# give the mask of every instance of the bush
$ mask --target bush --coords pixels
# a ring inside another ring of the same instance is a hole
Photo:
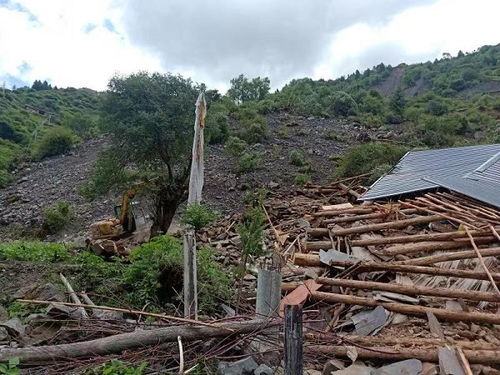
[[[247,149],[248,145],[245,141],[237,137],[231,136],[226,143],[226,149],[229,154],[235,157],[242,155],[246,149]]]
[[[376,178],[372,173],[380,166],[386,164],[393,166],[407,152],[407,148],[403,146],[386,143],[382,143],[372,142],[351,148],[342,158],[335,172],[335,177],[347,177],[370,173],[372,174],[369,179],[372,181]]]
[[[293,165],[301,167],[306,165],[307,163],[306,159],[304,155],[301,151],[297,150],[293,150],[290,154],[290,163]]]
[[[137,366],[129,366],[118,360],[113,359],[109,362],[99,366],[95,368],[87,369],[82,375],[143,375],[144,371],[147,367],[149,363],[144,362]]]
[[[13,242],[5,243],[0,243],[0,260],[7,260],[29,261],[38,262],[54,262],[65,261],[71,258],[67,247],[64,244],[54,243],[17,241]]]
[[[56,233],[61,230],[74,218],[72,206],[68,202],[64,201],[59,201],[44,209],[42,213],[43,220],[42,227],[47,233],[52,234]]]
[[[294,183],[299,186],[303,186],[308,182],[310,181],[310,176],[306,174],[298,174],[294,179]]]
[[[259,257],[263,252],[263,236],[265,225],[265,216],[261,206],[256,206],[247,211],[244,216],[243,222],[236,227],[237,231],[241,238],[243,254],[246,257],[250,256]]]
[[[358,109],[357,103],[355,101],[350,95],[342,91],[338,91],[333,94],[331,98],[332,102],[332,114],[340,116],[344,116],[353,115],[357,113]]]
[[[205,206],[200,204],[189,204],[186,208],[181,218],[181,222],[186,225],[191,225],[197,230],[205,227],[216,220],[218,216],[216,213]]]
[[[92,117],[88,116],[81,115],[79,116],[74,116],[69,118],[65,121],[65,125],[69,128],[76,134],[80,137],[84,139],[89,139],[96,136],[98,133],[98,129],[97,122]]]
[[[42,159],[46,157],[58,155],[68,152],[71,148],[75,141],[73,133],[68,129],[61,127],[56,127],[58,128],[53,128],[46,132],[38,144],[35,145],[33,156],[38,160]]]
[[[248,143],[253,144],[261,142],[267,137],[267,128],[265,123],[259,122],[252,122],[244,126],[244,127],[240,132],[240,137]]]
[[[159,307],[182,301],[183,277],[183,252],[181,246],[177,240],[170,236],[160,236],[147,243],[133,250],[130,257],[131,264],[127,267],[124,273],[124,280],[130,291],[128,298],[133,305],[143,306],[147,303],[152,303]],[[215,261],[215,257],[210,249],[201,249],[197,252],[198,258],[198,299],[200,311],[207,312],[213,311],[218,299],[228,299],[231,295],[232,278],[230,274],[226,271]]]
[[[207,117],[206,129],[206,133],[207,139],[209,144],[217,144],[224,143],[228,139],[229,133],[229,126],[227,117],[228,116],[221,112],[215,112],[214,114],[210,113]]]
[[[238,163],[237,171],[241,173],[249,172],[254,170],[257,169],[260,164],[261,164],[262,160],[259,154],[255,153],[245,153],[239,158]]]

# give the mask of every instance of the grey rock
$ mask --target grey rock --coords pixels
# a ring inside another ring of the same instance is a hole
[[[361,336],[368,335],[376,330],[380,328],[386,323],[388,314],[386,310],[381,306],[377,306],[376,308],[370,311],[363,311],[351,317],[351,319],[355,326],[355,330],[356,334]]]
[[[7,321],[3,322],[0,323],[0,327],[2,327],[6,328],[9,333],[10,334],[14,336],[20,336],[20,337],[24,336],[25,332],[25,327],[21,322],[19,318],[15,317]]]
[[[417,359],[410,359],[394,363],[391,364],[372,371],[370,375],[419,375],[422,371],[422,362]]]
[[[6,309],[1,305],[0,306],[0,321],[4,321],[8,319],[9,315]]]
[[[274,373],[274,371],[268,366],[264,364],[260,364],[254,371],[254,375],[273,375]]]
[[[252,375],[254,371],[258,366],[257,362],[251,357],[248,357],[232,363],[226,362],[220,362],[218,366],[218,375]]]
[[[33,294],[33,298],[41,300],[52,301],[62,302],[65,300],[64,295],[57,287],[57,286],[52,283],[46,283],[35,290]]]
[[[3,342],[8,341],[9,337],[9,335],[7,329],[3,327],[0,327],[0,342]]]

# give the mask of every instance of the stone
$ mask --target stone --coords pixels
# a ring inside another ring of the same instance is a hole
[[[260,364],[254,371],[254,375],[273,375],[274,373],[273,369],[272,369],[268,366],[264,364]]]
[[[330,375],[332,372],[345,369],[345,366],[343,362],[337,359],[332,359],[325,363],[323,370],[323,375]]]
[[[421,374],[422,370],[422,362],[417,359],[407,359],[409,360],[400,361],[380,368],[372,371],[371,375],[417,375]]]
[[[0,327],[0,342],[3,342],[8,341],[9,337],[9,335],[7,329],[3,327]]]
[[[52,301],[62,302],[65,300],[64,295],[57,287],[57,286],[52,283],[46,283],[38,288],[32,293],[30,293],[32,298],[41,300]]]
[[[363,311],[351,317],[351,319],[355,326],[355,331],[357,335],[364,336],[368,335],[373,332],[381,328],[385,324],[387,320],[388,312],[381,306],[377,306],[376,308],[370,311]]]
[[[8,320],[9,316],[9,315],[6,309],[1,305],[0,306],[0,321],[3,321]]]
[[[24,336],[25,332],[25,327],[21,322],[19,318],[15,317],[7,321],[3,322],[0,323],[0,327],[2,327],[6,328],[9,333],[9,334],[20,337]]]
[[[252,375],[258,367],[257,362],[251,357],[248,357],[232,363],[226,362],[219,362],[218,369],[218,375]]]
[[[371,375],[372,368],[365,365],[359,362],[356,362],[356,363],[344,369],[337,371],[332,372],[331,375]]]

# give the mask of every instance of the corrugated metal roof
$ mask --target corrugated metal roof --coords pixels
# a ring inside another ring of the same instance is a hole
[[[361,200],[376,199],[436,188],[440,186],[459,192],[490,204],[500,207],[500,144],[494,144],[444,149],[419,151],[412,151],[407,153],[389,173],[377,180],[361,198]]]

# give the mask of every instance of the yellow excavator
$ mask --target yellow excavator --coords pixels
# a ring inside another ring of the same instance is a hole
[[[144,184],[139,184],[134,187],[125,191],[122,196],[121,204],[114,207],[115,217],[114,218],[93,223],[90,227],[91,236],[93,240],[106,239],[119,239],[134,232],[137,227],[137,221],[136,214],[132,206],[133,204],[132,200],[141,190]]]

